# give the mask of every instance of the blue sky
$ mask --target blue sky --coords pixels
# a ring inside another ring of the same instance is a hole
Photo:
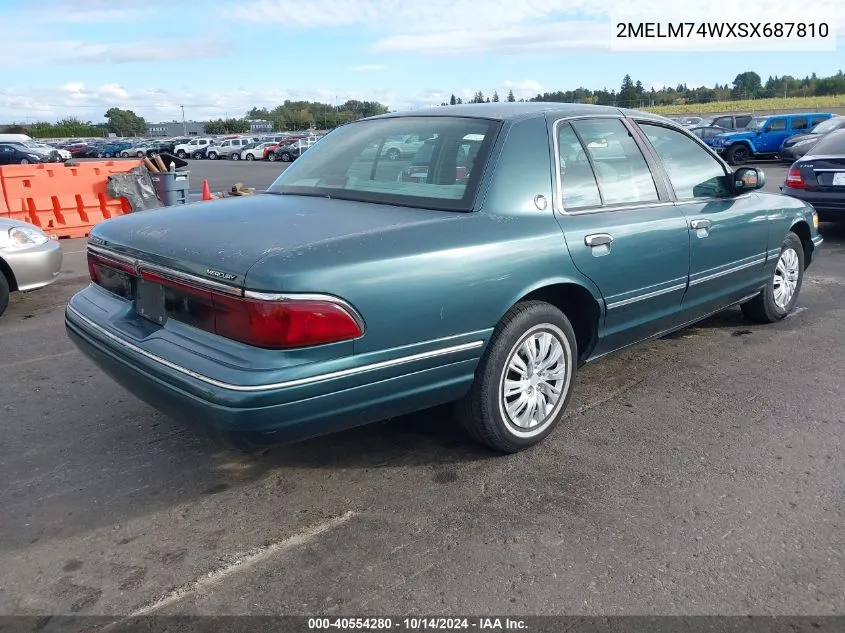
[[[845,42],[839,29],[838,50],[807,52],[610,52],[610,23],[630,0],[427,0],[423,3],[401,0],[0,0],[0,18],[5,28],[4,55],[0,62],[0,121],[52,120],[69,115],[99,122],[108,106],[129,107],[152,122],[181,118],[181,104],[189,119],[242,115],[252,105],[272,107],[285,99],[310,99],[332,103],[352,98],[377,100],[395,109],[437,105],[452,93],[467,99],[477,90],[504,95],[511,89],[518,98],[556,89],[618,87],[626,71],[647,86],[729,84],[740,71],[753,70],[762,75],[830,75],[845,67]],[[794,0],[743,0],[743,19],[765,15],[767,21],[794,14]],[[685,19],[705,7],[704,19],[737,13],[713,11],[714,0],[674,0],[672,4]],[[637,0],[636,9],[643,20],[661,14],[665,0]]]

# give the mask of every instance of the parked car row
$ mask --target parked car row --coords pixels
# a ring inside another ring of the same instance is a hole
[[[688,129],[725,158],[730,165],[740,165],[754,159],[777,159],[792,162],[804,155],[820,140],[828,134],[845,127],[845,117],[835,115],[831,113],[797,113],[755,117],[742,129],[726,130],[714,125],[697,126]]]
[[[0,142],[3,148],[0,157],[0,164],[6,165],[13,164],[29,164],[62,162],[71,158],[71,154],[64,149],[37,141],[24,134],[0,134]]]
[[[234,136],[222,138],[195,138],[174,147],[174,154],[180,158],[218,160],[244,160],[249,161],[262,160],[291,162],[300,156],[305,150],[318,141],[321,136],[312,134],[290,134],[266,137],[246,136]]]

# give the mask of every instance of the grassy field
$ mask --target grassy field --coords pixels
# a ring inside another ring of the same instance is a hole
[[[662,115],[676,115],[706,113],[771,111],[778,110],[814,110],[837,107],[845,107],[845,95],[836,95],[834,96],[804,97],[774,98],[768,99],[743,100],[692,104],[643,107],[642,110]]]

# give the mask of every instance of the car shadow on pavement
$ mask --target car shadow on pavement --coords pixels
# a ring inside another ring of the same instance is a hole
[[[277,468],[324,468],[331,469],[354,468],[389,468],[411,466],[431,466],[439,464],[461,463],[493,458],[499,455],[476,444],[462,431],[450,405],[445,405],[382,421],[292,444],[280,444],[244,451],[224,448],[219,456],[251,464],[253,472],[247,478],[260,477],[262,471]]]

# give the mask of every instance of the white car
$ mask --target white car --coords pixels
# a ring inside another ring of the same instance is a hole
[[[213,140],[209,138],[197,138],[189,141],[189,142],[175,146],[174,151],[176,156],[183,159],[195,157],[196,153],[208,147]]]
[[[264,142],[241,152],[241,159],[249,161],[256,160],[262,160],[264,157],[264,150],[268,147],[279,145],[275,142]]]

